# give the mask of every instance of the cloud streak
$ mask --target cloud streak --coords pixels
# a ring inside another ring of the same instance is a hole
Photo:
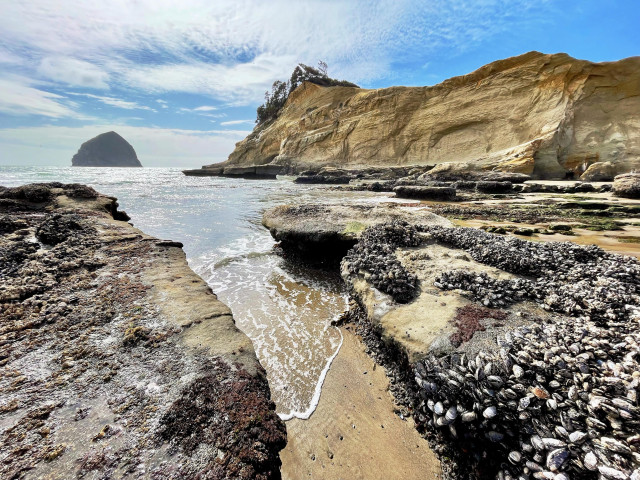
[[[76,117],[79,115],[64,103],[65,97],[29,86],[30,80],[22,77],[14,76],[7,78],[0,78],[0,112],[11,115],[34,115],[52,118]]]
[[[227,126],[245,124],[253,124],[255,121],[252,119],[248,119],[244,120],[236,120],[221,122],[220,125],[223,126]]]
[[[545,9],[546,1],[518,0],[501,0],[434,0],[426,3],[406,0],[386,0],[345,2],[313,0],[294,2],[283,1],[187,0],[177,3],[153,0],[94,2],[33,0],[29,2],[8,2],[0,19],[0,43],[7,46],[6,58],[21,58],[37,68],[27,74],[59,83],[90,88],[124,87],[147,93],[182,92],[205,95],[243,106],[258,101],[274,79],[286,77],[297,62],[328,61],[332,75],[364,83],[387,76],[393,65],[418,56],[426,63],[430,55],[441,49],[462,50],[506,29],[514,29]]]
[[[46,79],[73,86],[86,87],[96,89],[109,89],[108,83],[109,75],[100,68],[88,62],[67,57],[54,56],[43,58],[36,72],[42,77]]]
[[[141,105],[136,102],[123,100],[118,98],[113,97],[96,95],[92,94],[84,93],[69,92],[69,95],[80,96],[97,100],[106,105],[112,106],[118,108],[130,110],[145,110],[154,112],[158,111],[148,106]]]

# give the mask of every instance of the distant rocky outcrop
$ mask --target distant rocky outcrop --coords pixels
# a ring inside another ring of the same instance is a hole
[[[142,167],[134,149],[124,138],[114,131],[110,131],[99,135],[82,144],[79,150],[72,158],[72,166],[103,167]]]
[[[452,78],[431,87],[394,87],[372,90],[342,86],[324,87],[306,82],[293,91],[276,119],[260,125],[237,146],[226,162],[205,167],[202,174],[223,174],[236,168],[261,169],[270,168],[271,172],[294,173],[326,167],[354,168],[372,166],[438,165],[433,173],[492,171],[523,173],[537,179],[577,178],[586,173],[585,179],[612,180],[614,176],[640,167],[640,56],[614,62],[598,63],[575,59],[565,54],[529,53],[491,63],[469,74]]]

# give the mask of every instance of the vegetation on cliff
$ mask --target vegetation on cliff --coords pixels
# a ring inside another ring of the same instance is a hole
[[[290,94],[300,85],[306,81],[322,86],[339,86],[358,87],[358,85],[347,81],[330,78],[327,73],[328,67],[325,62],[319,60],[317,68],[312,67],[301,63],[296,66],[287,82],[277,80],[273,83],[271,91],[265,92],[265,103],[261,105],[257,108],[257,116],[256,123],[260,124],[268,120],[276,118],[278,114],[285,104]]]

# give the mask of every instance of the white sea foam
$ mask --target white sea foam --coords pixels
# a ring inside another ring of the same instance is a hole
[[[33,182],[56,181],[88,184],[104,194],[117,197],[121,208],[127,211],[136,226],[152,236],[181,241],[192,268],[206,279],[219,298],[231,307],[238,326],[250,336],[257,354],[266,371],[279,412],[286,416],[308,417],[317,405],[323,380],[343,340],[338,329],[330,326],[329,320],[346,308],[346,298],[339,281],[331,281],[321,275],[298,269],[272,253],[273,241],[260,222],[263,209],[280,204],[295,202],[347,203],[365,201],[390,201],[384,194],[327,190],[325,186],[299,185],[289,181],[252,182],[248,180],[212,177],[186,177],[177,169],[150,168],[130,169],[35,167],[0,167],[0,175],[5,186],[15,186]]]
[[[267,372],[274,400],[281,418],[308,418],[317,407],[323,382],[331,364],[342,344],[342,336],[338,329],[330,326],[330,319],[343,311],[346,306],[346,299],[337,282],[332,284],[326,280],[299,275],[300,272],[285,270],[283,260],[271,252],[273,241],[263,232],[259,231],[252,235],[226,245],[202,261],[199,272],[204,275],[214,292],[233,310],[236,323],[252,340],[259,359]]]
[[[313,396],[309,406],[305,411],[301,412],[292,411],[287,414],[281,413],[278,414],[281,419],[285,421],[295,418],[303,419],[305,420],[309,418],[318,406],[321,394],[321,390],[325,379],[330,369],[331,364],[338,354],[342,346],[344,339],[340,330],[334,327],[340,334],[340,342],[334,353],[328,360],[323,370],[322,371],[315,388]]]

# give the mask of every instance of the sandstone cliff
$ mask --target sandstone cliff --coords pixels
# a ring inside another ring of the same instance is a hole
[[[270,165],[271,171],[279,171],[278,167],[294,172],[327,166],[353,168],[365,166],[424,165],[438,164],[435,171],[482,169],[525,173],[537,178],[560,178],[583,175],[583,179],[602,179],[640,167],[640,56],[609,63],[595,63],[575,59],[565,54],[530,53],[494,62],[466,75],[452,78],[432,87],[393,87],[374,90],[346,87],[322,87],[306,82],[293,92],[276,120],[258,127],[246,138],[238,144],[225,163],[208,166],[212,170],[228,168],[228,173],[243,173],[245,167]]]

